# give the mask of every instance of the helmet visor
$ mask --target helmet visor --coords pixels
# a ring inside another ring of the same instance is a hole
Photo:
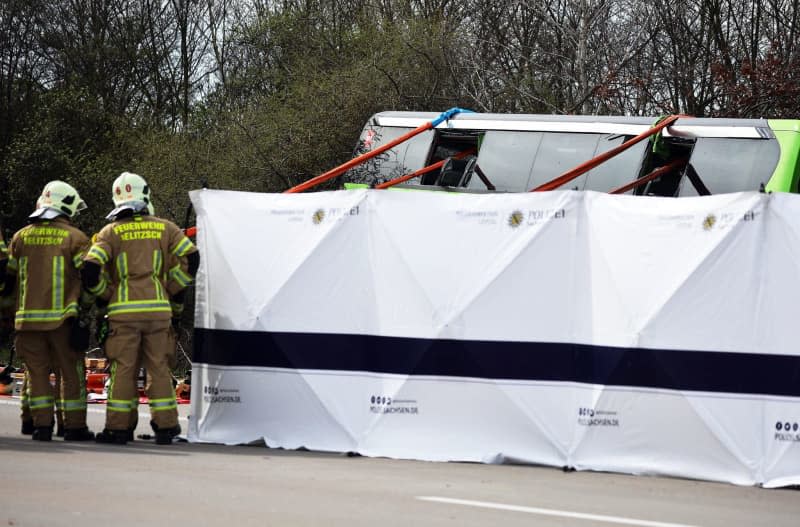
[[[29,219],[39,219],[46,220],[53,219],[57,217],[65,214],[59,210],[46,206],[37,208],[33,213],[28,216]]]
[[[121,212],[128,210],[132,211],[134,213],[140,213],[148,210],[148,206],[145,202],[141,201],[131,201],[119,205],[112,210],[106,217],[107,220],[112,220],[116,218]]]

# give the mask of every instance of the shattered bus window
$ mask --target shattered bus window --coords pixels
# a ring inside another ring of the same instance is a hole
[[[425,132],[386,151],[349,170],[344,177],[348,181],[373,186],[419,169],[423,167],[432,132]],[[354,152],[354,157],[371,151],[407,133],[408,129],[393,127],[370,126],[363,131]]]

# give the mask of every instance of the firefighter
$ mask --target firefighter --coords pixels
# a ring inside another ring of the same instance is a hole
[[[51,441],[53,433],[54,413],[53,408],[56,401],[50,379],[51,371],[61,372],[61,385],[59,405],[64,413],[64,441],[80,441],[93,439],[94,435],[86,426],[86,399],[83,351],[88,343],[88,330],[79,323],[80,307],[87,307],[87,299],[81,295],[80,266],[89,241],[86,235],[70,222],[86,205],[72,186],[62,181],[51,181],[44,187],[35,211],[29,216],[29,224],[14,235],[11,241],[4,285],[4,292],[14,288],[16,281],[15,347],[25,364],[29,383],[28,402],[33,423],[32,436],[34,440]]]
[[[173,222],[152,215],[152,196],[148,185],[142,176],[124,171],[112,184],[112,199],[115,207],[107,217],[110,222],[97,235],[85,257],[82,277],[85,288],[106,303],[109,331],[105,346],[106,355],[111,360],[111,377],[107,403],[105,429],[95,437],[98,442],[124,444],[132,439],[134,417],[138,404],[136,378],[140,365],[145,367],[152,379],[147,391],[153,428],[157,444],[169,444],[181,431],[177,417],[177,404],[171,382],[170,366],[174,352],[171,319],[182,307],[182,291],[170,295],[167,290],[168,281],[180,282],[184,289],[191,282],[199,264],[199,255],[194,245]],[[108,270],[107,276],[102,273],[103,265]]]
[[[2,227],[0,227],[0,326],[0,331],[3,335],[10,334],[13,329],[14,321],[14,299],[10,291],[5,295],[3,294],[4,286],[5,267],[7,263],[7,247],[4,239]],[[33,435],[34,426],[29,404],[29,373],[24,370],[20,393],[20,402],[21,434],[26,435]],[[61,383],[60,372],[56,369],[54,373],[56,382],[52,385],[56,409],[55,413],[58,437],[64,437],[64,414],[62,410],[63,399],[61,391]],[[40,197],[36,204],[36,209],[41,208]],[[9,368],[13,365],[9,359]]]

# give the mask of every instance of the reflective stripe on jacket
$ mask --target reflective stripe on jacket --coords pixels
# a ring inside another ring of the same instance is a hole
[[[141,216],[137,215],[112,222],[104,227],[97,235],[84,259],[106,267],[107,273],[91,292],[109,301],[108,314],[111,320],[141,320],[168,319],[173,315],[169,300],[168,282],[175,282],[184,286],[190,284],[191,278],[183,271],[187,255],[198,250],[175,224],[167,220],[147,215]]]
[[[79,269],[89,240],[85,234],[71,224],[66,217],[61,216],[53,220],[36,222],[27,226],[15,233],[10,245],[7,272],[16,275],[17,289],[15,324],[17,330],[51,330],[60,326],[65,319],[77,315],[81,288]]]

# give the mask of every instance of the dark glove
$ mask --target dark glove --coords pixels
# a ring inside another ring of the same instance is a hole
[[[182,318],[183,313],[184,309],[183,299],[185,290],[184,290],[173,296],[170,302],[172,313],[172,322],[171,320],[172,327],[177,334],[181,328]]]
[[[70,345],[74,351],[82,353],[88,350],[90,334],[89,327],[79,319],[73,318],[69,320],[71,324],[70,333]]]

